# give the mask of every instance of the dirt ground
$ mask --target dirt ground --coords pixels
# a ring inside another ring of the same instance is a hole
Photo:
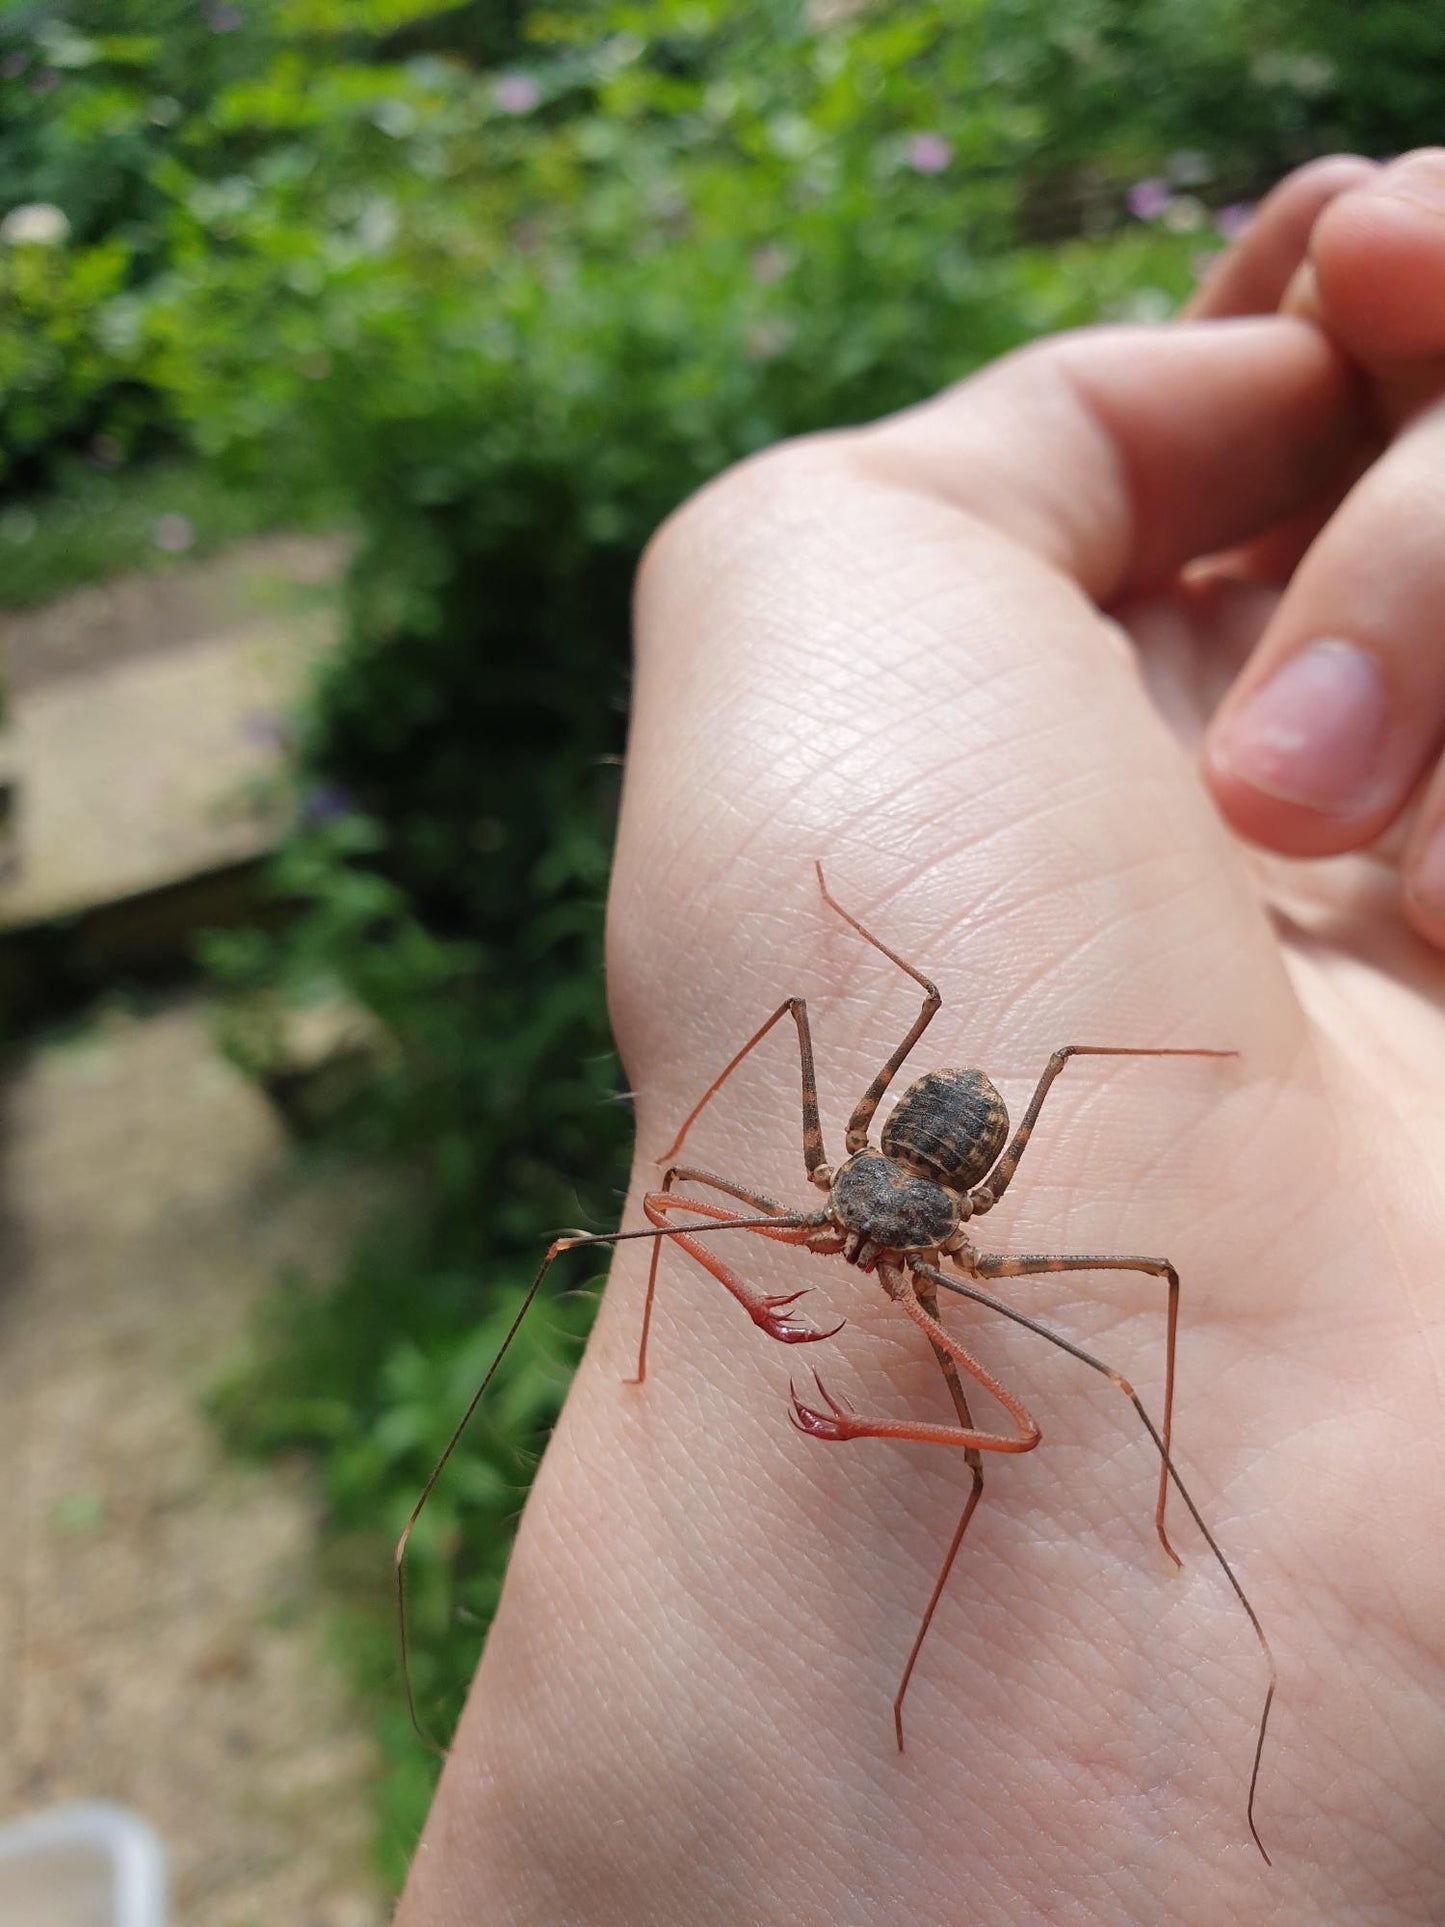
[[[327,1654],[316,1577],[317,1502],[303,1469],[252,1469],[226,1457],[201,1413],[202,1398],[243,1343],[252,1309],[288,1261],[320,1268],[346,1223],[345,1196],[295,1180],[281,1130],[262,1098],[216,1055],[202,1002],[182,999],[148,1015],[103,1014],[26,1056],[3,1091],[4,1150],[0,1338],[0,1820],[70,1799],[114,1799],[139,1810],[161,1833],[170,1857],[175,1927],[378,1927],[387,1907],[368,1869],[370,1742]]]

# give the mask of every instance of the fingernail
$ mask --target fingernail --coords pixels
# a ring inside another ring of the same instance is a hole
[[[1435,827],[1413,867],[1409,884],[1410,892],[1421,908],[1434,919],[1445,917],[1445,823]]]
[[[1388,707],[1384,677],[1375,658],[1343,639],[1318,639],[1295,654],[1235,712],[1224,720],[1210,747],[1214,762],[1238,779],[1269,796],[1324,813],[1339,815],[1361,814],[1382,802],[1381,781]]]

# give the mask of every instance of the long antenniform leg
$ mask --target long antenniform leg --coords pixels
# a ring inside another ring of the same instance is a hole
[[[405,1554],[410,1538],[429,1499],[520,1328],[554,1262],[564,1253],[575,1248],[608,1246],[636,1239],[693,1239],[698,1233],[728,1230],[754,1230],[786,1241],[788,1231],[805,1232],[817,1220],[795,1215],[783,1219],[730,1217],[717,1207],[654,1194],[643,1203],[676,1210],[687,1205],[711,1221],[682,1228],[665,1224],[654,1213],[654,1228],[599,1234],[571,1233],[558,1238],[549,1247],[496,1354],[472,1396],[430,1474],[402,1530],[394,1551],[400,1659],[410,1720],[421,1742],[441,1758],[443,1751],[421,1725],[417,1710],[410,1672],[405,1580]],[[766,1330],[766,1314],[792,1300],[768,1301],[730,1274],[726,1277],[710,1263],[710,1255],[689,1242],[688,1249],[737,1295]],[[803,1342],[833,1335],[796,1325],[786,1342]]]
[[[1161,1432],[1166,1455],[1171,1450],[1180,1281],[1173,1265],[1162,1259],[1129,1255],[1063,1254],[1030,1254],[1010,1257],[971,1253],[966,1262],[966,1268],[979,1278],[990,1279],[1090,1270],[1126,1270],[1163,1278],[1167,1281],[1166,1356]],[[1161,1462],[1155,1526],[1162,1548],[1177,1567],[1183,1565],[1165,1530],[1165,1511],[1170,1479],[1166,1462]],[[954,1261],[965,1268],[962,1254]]]
[[[1112,1368],[1065,1337],[977,1287],[953,1280],[920,1262],[914,1266],[915,1275],[980,1304],[1041,1337],[1108,1379],[1130,1401],[1154,1444],[1165,1469],[1249,1620],[1268,1667],[1268,1684],[1259,1723],[1247,1798],[1247,1824],[1265,1864],[1273,1864],[1260,1836],[1254,1817],[1255,1799],[1268,1722],[1277,1684],[1277,1665],[1261,1623],[1240,1582],[1183,1481],[1155,1425],[1131,1384]]]

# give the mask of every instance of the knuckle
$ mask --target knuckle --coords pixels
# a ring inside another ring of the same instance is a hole
[[[734,464],[686,498],[659,526],[646,544],[636,572],[636,594],[641,602],[676,575],[691,577],[703,555],[715,567],[717,557],[769,538],[796,513],[816,514],[820,488],[845,478],[858,433],[846,430],[807,435],[782,442]]]

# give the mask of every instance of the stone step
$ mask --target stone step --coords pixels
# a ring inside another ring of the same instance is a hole
[[[10,695],[0,765],[0,985],[25,1004],[43,979],[70,970],[89,983],[111,966],[145,968],[183,959],[198,928],[243,913],[259,861],[277,846],[290,824],[291,794],[286,778],[288,718],[339,630],[333,585],[346,557],[339,540],[289,538],[253,545],[180,575],[84,592],[0,629],[0,671]],[[191,621],[213,625],[186,635]]]

